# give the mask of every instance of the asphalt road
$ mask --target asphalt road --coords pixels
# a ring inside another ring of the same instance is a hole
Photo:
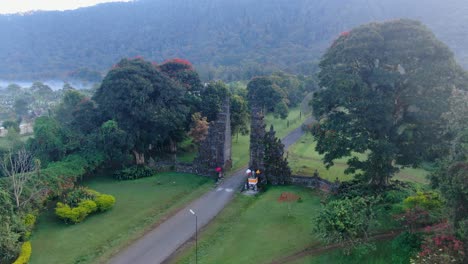
[[[191,214],[189,210],[191,209],[197,214],[198,222],[198,231],[206,225],[229,203],[234,196],[234,192],[238,191],[242,186],[246,179],[245,173],[246,167],[244,167],[235,172],[232,176],[225,180],[213,190],[207,193],[184,208],[121,252],[112,258],[109,263],[114,264],[156,264],[161,263],[166,259],[181,246],[195,235],[195,216]],[[286,136],[282,141],[286,149],[300,138],[303,134],[302,128],[298,128]],[[310,118],[305,122],[311,122]]]

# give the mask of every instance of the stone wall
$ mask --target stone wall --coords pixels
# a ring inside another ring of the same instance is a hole
[[[230,103],[229,98],[226,98],[221,110],[217,116],[217,120],[210,122],[207,137],[200,145],[198,154],[194,162],[194,168],[197,172],[197,174],[204,175],[211,175],[214,177],[218,176],[214,169],[217,167],[222,167],[225,171],[231,168],[232,163],[231,158],[232,141],[230,115]]]
[[[302,176],[295,175],[291,176],[291,184],[310,188],[319,189],[323,191],[330,192],[336,192],[341,184],[339,182],[335,182],[333,183],[327,180],[314,176],[311,177],[307,176]]]
[[[264,163],[265,149],[263,140],[265,136],[265,126],[264,115],[261,107],[252,105],[251,108],[251,117],[250,140],[250,155],[249,168],[254,171],[259,170],[263,173],[265,168]],[[266,184],[266,179],[262,173],[259,179],[261,183]]]

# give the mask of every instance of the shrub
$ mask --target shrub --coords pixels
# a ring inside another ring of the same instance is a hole
[[[64,197],[64,203],[65,203],[72,207],[78,206],[79,203],[84,200],[94,200],[99,193],[95,191],[85,187],[78,187],[68,192]]]
[[[100,211],[104,211],[108,210],[113,207],[113,206],[115,203],[115,197],[111,195],[103,194],[99,194],[101,195],[98,195],[94,201],[95,201],[99,210]]]
[[[89,213],[89,209],[85,207],[81,206],[76,207],[72,208],[69,205],[58,202],[55,211],[57,216],[58,216],[66,222],[78,223],[83,221]]]
[[[328,203],[320,212],[316,219],[316,223],[315,230],[319,236],[329,243],[339,243],[345,246],[347,251],[361,244],[367,244],[367,242],[369,228],[375,217],[375,206],[379,201],[379,199],[374,197],[356,197],[351,199],[347,198],[340,200],[334,200]]]
[[[133,166],[116,172],[113,174],[114,178],[120,180],[131,180],[152,176],[155,172],[154,170],[146,166],[136,165],[138,166]]]
[[[417,192],[417,194],[416,195],[407,197],[403,202],[403,203],[405,207],[406,208],[410,209],[418,207],[427,210],[436,210],[441,208],[442,206],[442,202],[441,198],[439,194],[434,192]]]
[[[411,260],[411,263],[464,263],[463,260],[465,255],[463,242],[462,242],[451,235],[438,235],[431,237],[427,238],[425,242],[422,246],[422,249],[416,257]]]
[[[88,215],[97,211],[104,211],[108,210],[113,207],[116,199],[111,195],[104,194],[100,194],[99,192],[86,188],[81,188],[77,193],[81,194],[85,193],[86,195],[79,197],[89,197],[88,199],[80,200],[74,200],[73,204],[76,204],[76,206],[70,206],[69,204],[65,203],[58,202],[55,211],[56,215],[60,218],[66,222],[78,223],[83,221]],[[77,195],[72,197],[78,197]]]
[[[415,256],[420,250],[422,242],[422,238],[420,234],[413,233],[407,232],[403,232],[392,241],[392,263],[399,264],[404,264],[409,263],[411,258]]]
[[[95,201],[91,200],[85,200],[81,202],[80,202],[78,206],[79,207],[85,208],[88,213],[89,214],[94,212],[97,211],[98,207]]]
[[[24,223],[27,228],[32,228],[34,225],[36,221],[36,216],[32,214],[28,213],[24,218]]]
[[[416,227],[440,222],[440,220],[444,217],[442,213],[442,201],[438,193],[432,192],[418,192],[416,195],[410,196],[404,200],[400,209],[402,209],[403,213],[394,214],[394,218],[412,230]]]
[[[32,247],[30,242],[28,241],[26,242],[24,242],[21,248],[21,251],[19,256],[15,262],[12,264],[27,264],[29,261],[32,251]]]

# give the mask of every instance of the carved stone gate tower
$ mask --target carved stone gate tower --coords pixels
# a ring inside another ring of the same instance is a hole
[[[194,162],[197,174],[216,177],[217,175],[215,168],[220,167],[225,171],[231,168],[232,164],[231,158],[232,140],[230,114],[230,102],[229,98],[226,98],[223,104],[220,112],[219,112],[215,121],[210,122],[207,136],[205,140],[201,143],[198,151],[198,155]]]

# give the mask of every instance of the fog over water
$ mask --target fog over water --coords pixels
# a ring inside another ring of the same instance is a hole
[[[51,89],[56,90],[62,89],[65,83],[68,83],[73,87],[77,89],[86,89],[91,88],[93,84],[88,82],[89,83],[79,82],[67,82],[60,80],[48,80],[44,81],[39,81],[51,87]],[[32,81],[18,80],[14,81],[8,80],[1,80],[0,78],[0,89],[5,89],[8,85],[12,84],[16,84],[24,88],[28,88],[32,86],[33,83],[38,81]]]

